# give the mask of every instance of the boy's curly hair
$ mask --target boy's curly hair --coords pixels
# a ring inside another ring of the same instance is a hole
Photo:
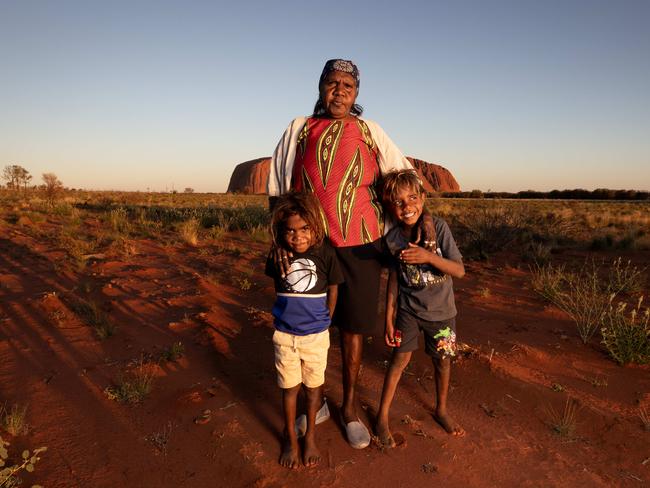
[[[271,220],[271,235],[274,244],[279,247],[286,247],[283,235],[286,221],[293,215],[299,215],[309,226],[314,240],[313,245],[318,245],[323,242],[325,235],[325,230],[321,216],[319,203],[313,193],[291,191],[278,197],[273,208]]]
[[[408,169],[404,170],[395,170],[390,172],[383,177],[382,186],[382,202],[385,204],[390,204],[396,199],[399,189],[406,187],[414,190],[421,194],[425,194],[426,192],[420,179],[416,171],[412,169]]]

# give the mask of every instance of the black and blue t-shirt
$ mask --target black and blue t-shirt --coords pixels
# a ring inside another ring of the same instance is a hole
[[[276,329],[294,335],[307,335],[322,332],[328,328],[331,321],[327,304],[327,292],[330,285],[340,284],[344,281],[335,252],[329,243],[324,242],[321,246],[313,247],[303,253],[293,252],[290,269],[286,276],[282,278],[276,268],[273,260],[269,257],[266,264],[266,274],[274,279],[276,292],[276,300],[272,310]]]

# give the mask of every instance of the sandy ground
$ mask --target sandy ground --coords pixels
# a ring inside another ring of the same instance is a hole
[[[80,271],[65,265],[64,252],[47,242],[37,242],[19,227],[0,223],[0,403],[28,405],[29,433],[14,438],[2,433],[18,454],[23,448],[48,447],[34,473],[23,476],[26,486],[38,482],[48,487],[248,487],[377,486],[381,487],[458,486],[647,486],[650,482],[650,432],[645,431],[638,415],[640,405],[650,409],[650,368],[622,367],[609,360],[597,339],[583,346],[570,320],[531,291],[529,273],[515,255],[500,255],[484,263],[468,263],[466,279],[456,281],[459,339],[469,346],[453,366],[450,411],[468,432],[464,438],[451,438],[431,418],[431,400],[434,387],[430,363],[423,353],[416,354],[400,385],[392,412],[392,427],[399,446],[386,452],[375,446],[357,452],[347,445],[337,413],[341,398],[340,353],[337,330],[333,330],[325,392],[334,416],[317,428],[318,441],[324,460],[318,468],[289,471],[278,466],[282,421],[273,365],[271,307],[274,295],[270,280],[262,275],[266,244],[248,242],[244,236],[228,236],[219,244],[200,244],[196,247],[146,240],[131,241],[128,255],[96,257]],[[365,420],[373,422],[389,352],[378,337],[367,339],[359,388]],[[141,359],[155,372],[152,392],[140,404],[128,405],[109,399],[105,389],[113,385]],[[118,329],[112,337],[101,341],[70,305],[80,298],[97,303]],[[577,425],[573,435],[557,436],[549,426],[551,410],[562,411],[569,396],[578,404]],[[176,342],[182,342],[185,354],[175,362],[162,360],[162,352]],[[648,265],[648,252],[634,254],[637,265]],[[194,420],[210,409],[209,422],[198,424]]]

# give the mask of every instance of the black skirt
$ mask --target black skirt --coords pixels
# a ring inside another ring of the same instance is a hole
[[[378,314],[379,306],[379,293],[382,264],[382,253],[381,238],[372,243],[358,246],[342,247],[335,248],[345,280],[338,288],[338,298],[332,324],[341,330],[357,334],[374,335],[380,332],[380,327]]]

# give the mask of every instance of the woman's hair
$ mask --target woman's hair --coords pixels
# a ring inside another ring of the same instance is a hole
[[[385,203],[391,203],[396,199],[399,189],[404,187],[412,189],[423,195],[425,190],[421,181],[416,171],[412,169],[406,169],[404,170],[393,170],[383,177],[382,186],[382,201]]]
[[[315,117],[325,115],[326,111],[320,95],[319,96],[314,108],[313,115]],[[361,105],[354,103],[350,110],[350,114],[356,116],[361,116],[364,110]]]
[[[291,216],[298,215],[309,225],[313,239],[313,245],[319,245],[323,241],[325,234],[324,226],[321,219],[319,204],[313,193],[299,192],[292,191],[278,197],[273,209],[271,220],[271,232],[273,243],[279,247],[286,247],[283,236],[285,228],[286,222]]]

